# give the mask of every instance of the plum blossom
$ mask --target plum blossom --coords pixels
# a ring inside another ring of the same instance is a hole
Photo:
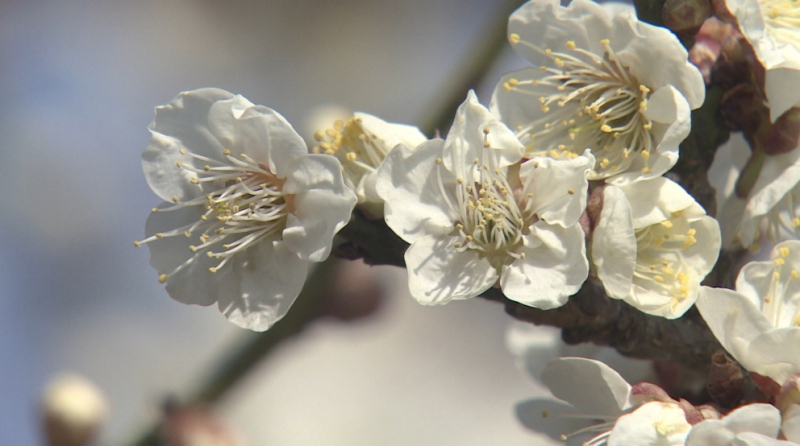
[[[696,304],[711,330],[726,350],[746,369],[768,377],[782,385],[793,375],[800,373],[800,283],[800,241],[791,240],[780,243],[773,248],[770,261],[751,262],[744,266],[736,281],[736,291],[719,288],[702,287]]]
[[[791,442],[776,440],[781,424],[781,418],[779,410],[770,404],[750,404],[737,408],[719,420],[710,419],[702,421],[694,426],[686,439],[686,446],[786,446],[796,444]]]
[[[495,89],[491,109],[514,131],[525,146],[527,157],[548,156],[557,159],[575,157],[588,147],[598,161],[588,178],[622,184],[641,179],[661,176],[678,161],[678,144],[688,136],[690,129],[690,111],[702,105],[705,93],[704,81],[699,70],[688,62],[686,50],[670,31],[639,21],[632,12],[621,10],[614,13],[592,1],[575,0],[565,7],[557,0],[533,0],[520,7],[509,19],[509,40],[517,52],[531,62],[533,67],[504,76]]]
[[[391,149],[400,144],[412,149],[428,139],[416,127],[400,124],[388,123],[377,117],[364,113],[356,112],[353,117],[345,121],[337,120],[332,128],[315,132],[314,137],[318,145],[312,149],[314,153],[322,153],[335,156],[342,164],[345,182],[357,195],[359,205],[366,206],[375,214],[382,215],[382,202],[375,189],[378,168]]]
[[[400,145],[390,152],[378,172],[377,192],[385,201],[385,220],[389,227],[411,245],[405,255],[411,293],[419,302],[429,305],[473,297],[498,283],[508,298],[527,305],[547,309],[563,305],[569,296],[577,291],[588,275],[583,232],[577,222],[586,204],[587,172],[595,162],[590,154],[569,159],[533,158],[519,165],[524,149],[511,131],[478,102],[474,93],[470,92],[466,100],[459,108],[446,140],[436,139],[421,144],[414,152]]]
[[[800,80],[800,5],[793,0],[725,0],[725,4],[731,14],[735,16],[742,33],[753,47],[758,58],[766,69],[765,84],[765,92],[769,101],[771,117],[773,122],[785,112],[800,102],[800,91],[796,87]]]
[[[662,177],[621,186],[607,185],[603,191],[603,207],[592,235],[592,260],[608,295],[623,300],[645,313],[670,318],[678,318],[695,303],[701,282],[716,263],[720,246],[720,230],[716,220],[706,215],[701,206],[678,184]]]
[[[696,409],[684,401],[680,402],[673,400],[661,389],[653,384],[643,383],[632,386],[615,371],[600,361],[583,358],[569,357],[550,361],[542,372],[541,379],[555,397],[564,402],[558,402],[540,399],[519,403],[517,413],[523,424],[530,428],[564,440],[568,446],[586,445],[632,446],[681,445],[692,425],[687,420],[687,413],[700,420],[707,416],[716,416],[712,411]]]
[[[309,155],[302,139],[282,116],[269,108],[253,104],[243,97],[223,90],[207,88],[182,93],[168,104],[157,108],[155,118],[150,127],[152,138],[142,156],[144,174],[152,190],[166,202],[154,209],[147,221],[146,238],[134,245],[149,244],[151,262],[171,297],[183,303],[206,305],[217,303],[221,312],[234,324],[257,331],[266,330],[286,313],[305,283],[309,263],[322,261],[329,255],[333,237],[348,221],[357,198],[344,184],[339,163],[333,156]]]
[[[751,153],[749,145],[741,133],[733,133],[727,142],[718,148],[708,174],[709,181],[716,190],[718,217],[721,223],[724,246],[728,246],[738,241],[745,247],[756,251],[760,247],[759,240],[764,229],[768,239],[772,241],[780,241],[800,237],[800,150],[796,149],[781,154],[764,156],[763,163],[756,179],[747,197],[736,196],[735,185]]]

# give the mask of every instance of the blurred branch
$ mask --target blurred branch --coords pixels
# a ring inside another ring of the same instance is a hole
[[[305,326],[319,314],[317,310],[324,294],[330,289],[331,278],[340,260],[332,258],[319,264],[309,275],[304,288],[286,316],[267,331],[262,333],[245,332],[241,344],[220,361],[217,368],[194,393],[191,397],[184,401],[179,401],[180,405],[208,404],[217,402],[221,398],[262,359],[283,341],[292,337],[302,331]],[[154,446],[160,444],[159,433],[160,426],[155,426],[132,444],[138,446]]]

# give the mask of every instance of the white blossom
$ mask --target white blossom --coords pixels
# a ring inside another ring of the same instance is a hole
[[[541,378],[553,395],[565,403],[541,399],[528,401],[520,404],[517,409],[518,416],[526,426],[538,431],[542,431],[555,438],[560,437],[569,446],[585,445],[596,446],[625,446],[640,445],[655,446],[681,444],[691,426],[686,419],[684,406],[667,396],[663,390],[651,384],[630,385],[616,371],[599,361],[575,357],[557,359],[549,362],[542,373]]]
[[[574,157],[590,147],[598,163],[588,178],[623,184],[642,178],[658,177],[671,168],[678,160],[678,145],[688,136],[690,129],[690,111],[703,104],[705,87],[700,71],[688,62],[686,50],[670,31],[641,22],[630,11],[620,10],[615,14],[590,0],[575,0],[563,8],[558,0],[532,0],[511,15],[509,22],[509,40],[517,52],[531,62],[533,67],[512,73],[503,78],[495,89],[491,110],[513,129],[526,147],[526,156]]]
[[[750,154],[749,144],[740,133],[733,133],[727,142],[718,148],[708,174],[709,182],[715,187],[718,210],[717,214],[722,226],[723,240],[726,246],[738,241],[745,247],[757,251],[760,246],[759,239],[764,229],[768,239],[774,242],[800,237],[800,147],[783,154],[764,156],[762,167],[747,197],[736,196],[735,185]]]
[[[377,191],[385,201],[385,219],[389,227],[411,245],[405,255],[411,293],[419,302],[429,305],[473,297],[498,283],[508,298],[527,305],[547,309],[564,305],[568,296],[576,292],[589,274],[583,232],[576,223],[586,205],[587,173],[594,161],[590,155],[564,160],[537,158],[519,164],[524,148],[509,129],[478,103],[474,93],[470,92],[467,99],[459,108],[446,140],[436,139],[423,143],[413,152],[401,146],[391,151],[378,172]]]
[[[742,33],[753,47],[758,58],[766,69],[765,84],[765,92],[769,101],[772,121],[774,121],[786,111],[800,102],[800,90],[796,87],[800,81],[800,6],[795,0],[725,0],[725,5],[736,18]]]
[[[791,376],[800,372],[800,282],[800,241],[785,241],[775,246],[771,253],[771,261],[749,262],[741,271],[736,282],[736,291],[719,288],[702,287],[697,306],[713,333],[729,353],[748,370],[769,377],[781,385]]]
[[[217,303],[221,312],[234,324],[254,330],[265,330],[285,314],[303,287],[309,263],[323,261],[330,253],[333,235],[347,223],[356,201],[355,195],[344,185],[338,160],[326,155],[308,155],[305,143],[282,116],[267,107],[255,105],[241,96],[217,89],[201,89],[182,93],[166,106],[157,107],[154,121],[150,126],[152,138],[142,157],[145,176],[152,190],[167,202],[154,209],[146,224],[147,238],[135,245],[148,243],[152,264],[171,297],[181,302],[203,305]]]
[[[719,254],[720,242],[719,226],[715,219],[706,215],[701,206],[678,184],[662,177],[620,186],[607,185],[603,192],[603,208],[592,235],[592,261],[608,295],[620,299],[646,313],[669,318],[677,318],[686,312],[695,302],[701,282],[713,267]]]
[[[686,446],[785,446],[795,444],[789,442],[776,439],[781,425],[781,418],[778,409],[769,404],[749,404],[735,409],[720,420],[704,420],[693,426],[686,440]]]
[[[369,114],[357,112],[354,116],[346,121],[337,120],[332,128],[315,132],[314,137],[319,144],[313,148],[314,153],[322,153],[336,156],[342,164],[345,182],[357,195],[359,205],[366,205],[377,214],[381,214],[382,202],[375,189],[377,169],[390,151],[398,144],[402,144],[408,148],[412,149],[428,139],[414,126],[390,123]]]

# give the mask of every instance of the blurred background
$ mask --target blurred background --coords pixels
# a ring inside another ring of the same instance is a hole
[[[141,1],[133,2],[66,2],[4,1],[0,7],[0,175],[0,445],[42,445],[38,401],[47,379],[66,369],[87,376],[105,392],[112,414],[102,431],[100,445],[123,445],[156,419],[165,397],[189,393],[243,333],[212,308],[187,306],[171,301],[148,264],[148,249],[134,249],[132,241],[143,237],[147,212],[161,201],[150,191],[141,172],[140,155],[148,141],[154,106],[167,103],[181,91],[209,86],[223,88],[280,111],[305,136],[317,129],[308,123],[325,105],[369,112],[391,121],[423,125],[460,79],[459,65],[485,37],[482,33],[508,9],[508,1],[463,0],[341,1]],[[536,435],[524,429],[514,417],[514,404],[543,391],[516,368],[502,341],[509,320],[500,306],[477,299],[435,308],[420,307],[407,295],[403,270],[383,266],[375,269],[390,293],[376,315],[350,324],[322,320],[282,346],[219,404],[219,414],[252,445],[434,444],[438,445],[539,444]],[[487,105],[496,78],[524,63],[505,50],[478,89],[479,98]]]

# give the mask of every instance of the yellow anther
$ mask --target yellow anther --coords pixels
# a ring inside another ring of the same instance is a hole
[[[605,124],[603,124],[600,128],[601,131],[605,133],[611,133],[613,130],[609,125]]]
[[[140,247],[141,245],[142,244],[138,241],[134,241],[133,243],[135,247]]]
[[[357,154],[354,152],[348,152],[346,155],[346,159],[351,162],[353,162],[357,160]]]
[[[504,82],[503,85],[504,90],[508,92],[510,92],[512,88],[510,84],[508,82]]]
[[[649,159],[650,157],[650,152],[647,150],[645,150],[640,153],[641,157],[645,159]]]
[[[602,45],[606,46],[610,44],[610,40],[608,39],[603,39],[600,41],[601,45]]]
[[[183,162],[180,160],[179,159],[176,163],[176,167],[181,168],[183,166]]]
[[[435,161],[437,165],[438,164],[441,164],[443,162],[442,158],[438,157],[437,157]]]
[[[520,38],[519,34],[515,33],[511,33],[509,36],[509,41],[513,44],[519,43],[520,42]]]
[[[575,42],[573,41],[568,41],[567,40],[566,45],[570,50],[572,50],[576,49],[577,46]]]
[[[663,283],[664,282],[664,278],[663,277],[659,275],[655,275],[654,278],[655,281],[659,283]]]
[[[223,149],[223,155],[228,156],[226,155],[230,155],[231,151],[228,149]]]
[[[666,221],[661,222],[661,225],[665,227],[666,228],[671,228],[673,227],[673,223],[669,220],[664,220]]]
[[[779,253],[780,257],[784,258],[788,257],[790,252],[788,247],[784,247],[786,246],[779,248]]]
[[[172,201],[176,203],[180,200],[179,199],[177,195],[175,195],[172,197]]]
[[[180,153],[185,155],[186,153],[186,149],[184,148],[180,148],[179,151]]]
[[[217,272],[218,270],[218,268],[216,267],[210,267],[209,270],[212,274]]]
[[[773,273],[773,278],[775,281],[779,281],[781,276],[780,277],[780,273],[776,271],[776,272]]]
[[[519,84],[519,80],[515,78],[510,78],[507,83],[511,86],[516,86]]]
[[[641,169],[641,173],[644,174],[648,174],[652,173],[652,171],[649,167],[645,167]]]
[[[570,195],[574,195],[575,194],[575,190],[573,188],[569,188],[568,190],[568,194]]]
[[[776,258],[774,261],[774,262],[776,266],[780,266],[784,264],[785,262],[786,261],[782,258]]]
[[[168,278],[167,274],[163,274],[163,273],[158,276],[158,281],[163,284],[167,279]]]

